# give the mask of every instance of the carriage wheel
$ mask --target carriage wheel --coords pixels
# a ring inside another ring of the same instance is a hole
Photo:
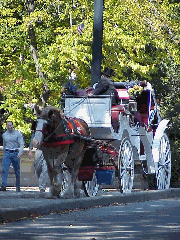
[[[94,171],[92,180],[90,181],[83,181],[83,188],[86,196],[91,197],[93,197],[97,195],[99,188],[99,184],[97,182],[96,171]]]
[[[157,185],[157,189],[168,189],[170,185],[171,171],[171,154],[169,141],[167,135],[168,134],[163,134],[163,135],[160,141],[159,148],[159,156],[158,167],[156,175]]]
[[[133,152],[132,145],[129,139],[130,138],[124,138],[120,146],[118,160],[119,175],[120,181],[120,191],[123,193],[130,193],[132,190],[134,178],[134,167]]]
[[[66,192],[69,186],[69,174],[70,174],[68,170],[67,169],[63,169],[62,172],[62,185],[61,190],[59,195],[60,197],[64,196],[64,195]]]
[[[58,184],[57,186],[60,186],[61,184],[61,188],[59,190],[59,187],[58,187],[57,190],[55,186],[52,193],[52,195],[56,196],[63,197],[69,187],[69,181],[70,177],[69,174],[70,174],[68,170],[65,166],[66,165],[62,165],[62,170],[56,177],[57,182]]]

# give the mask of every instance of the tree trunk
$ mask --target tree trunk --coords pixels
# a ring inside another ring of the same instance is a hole
[[[28,31],[28,32],[30,40],[30,49],[32,57],[34,61],[35,66],[38,77],[44,79],[44,90],[47,91],[48,89],[46,77],[46,75],[41,71],[41,67],[38,62],[39,57],[37,49],[36,38],[34,28],[32,24],[30,23],[29,22]],[[26,3],[29,16],[35,9],[35,4],[34,0],[27,0]]]

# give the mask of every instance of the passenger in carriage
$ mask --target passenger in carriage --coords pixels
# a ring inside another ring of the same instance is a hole
[[[100,81],[98,83],[95,88],[93,95],[112,95],[112,105],[117,105],[118,103],[118,99],[116,89],[114,86],[113,81],[113,80],[109,77],[114,76],[114,70],[107,67],[102,74],[101,77]]]

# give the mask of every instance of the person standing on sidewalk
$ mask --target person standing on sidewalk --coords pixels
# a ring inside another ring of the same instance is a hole
[[[45,159],[41,150],[37,149],[35,153],[34,160],[34,164],[36,173],[39,180],[39,187],[40,193],[41,193],[45,192],[48,179],[49,175],[48,174],[47,164]],[[33,155],[32,151],[33,147],[33,140],[35,133],[33,132],[32,134],[30,143],[29,148],[29,158],[31,159]],[[33,131],[35,130],[35,126],[33,126],[34,122],[32,125],[32,129]]]
[[[15,172],[16,178],[16,191],[19,192],[20,192],[20,159],[22,155],[24,147],[24,140],[22,135],[19,131],[14,129],[12,121],[7,121],[7,131],[2,135],[3,139],[3,144],[4,156],[2,160],[2,185],[0,189],[0,191],[6,191],[7,180],[8,172],[11,162],[12,164]]]

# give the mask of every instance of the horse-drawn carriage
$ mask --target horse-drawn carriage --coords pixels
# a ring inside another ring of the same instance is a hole
[[[48,131],[48,134],[44,134],[44,138],[43,147],[54,149],[61,144],[61,150],[67,154],[71,153],[71,149],[66,151],[64,149],[66,144],[72,144],[75,138],[80,142],[85,142],[86,147],[83,150],[84,152],[79,165],[76,176],[83,184],[84,191],[87,196],[96,196],[100,184],[112,185],[116,175],[118,176],[120,189],[122,193],[128,193],[132,191],[136,164],[141,164],[144,176],[149,176],[149,179],[154,179],[156,183],[155,186],[156,189],[166,189],[170,187],[171,169],[171,154],[169,140],[165,132],[168,122],[166,119],[161,120],[153,89],[150,83],[138,82],[140,83],[118,82],[114,83],[118,97],[118,104],[112,107],[111,96],[104,95],[94,95],[90,96],[82,94],[81,96],[73,95],[65,95],[64,117],[53,117],[63,120]],[[77,119],[82,119],[87,123],[90,133],[83,134],[81,125],[76,124]],[[56,130],[60,127],[60,123],[62,125],[65,133],[58,136]],[[51,110],[47,117],[52,119],[54,114]],[[139,93],[134,96],[130,96],[133,91]],[[59,163],[52,163],[57,169]],[[54,150],[58,156],[58,150]],[[38,128],[42,130],[42,125]],[[53,135],[57,136],[53,140]]]
[[[141,90],[136,96],[130,96],[129,92],[138,89],[137,83],[117,82],[113,84],[115,85],[119,100],[118,105],[112,107],[111,100],[111,96],[105,96],[101,95],[97,96],[66,96],[65,101],[65,107],[64,112],[66,116],[77,117],[85,120],[89,127],[92,139],[101,140],[106,144],[95,146],[90,146],[85,155],[81,166],[79,170],[79,180],[82,180],[86,195],[95,195],[98,188],[97,184],[112,184],[115,174],[119,176],[120,188],[123,193],[131,192],[133,185],[135,164],[140,162],[142,166],[145,175],[155,176],[157,189],[164,189],[169,188],[170,184],[171,170],[171,155],[169,142],[165,130],[167,126],[168,120],[161,120],[153,89],[150,83],[139,83]]]

